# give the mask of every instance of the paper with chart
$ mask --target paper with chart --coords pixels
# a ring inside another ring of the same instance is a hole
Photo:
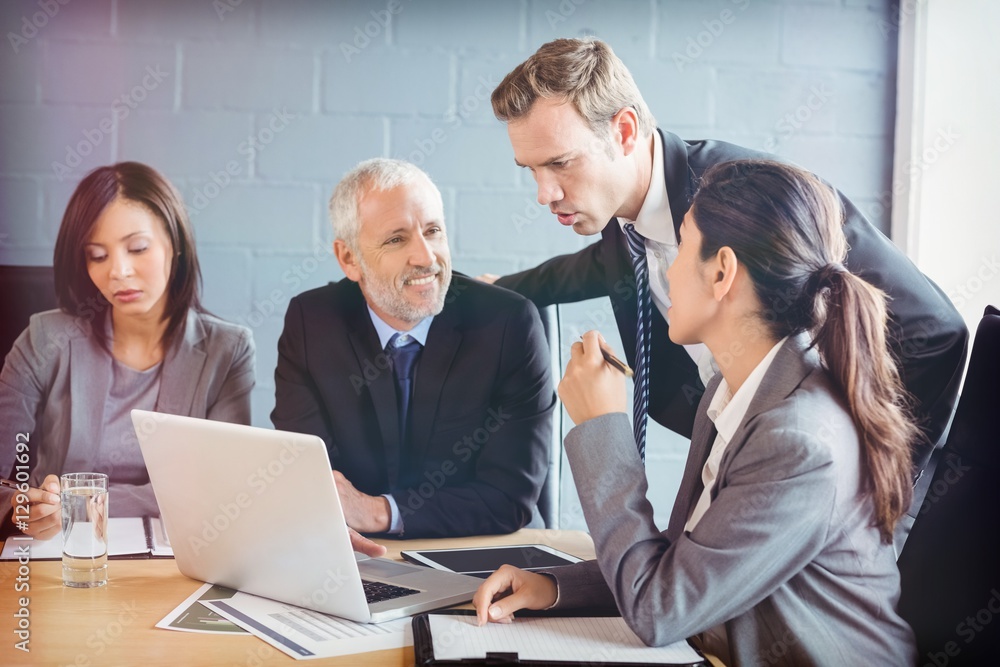
[[[234,596],[226,600],[209,600],[202,603],[276,648],[297,659],[324,658],[413,646],[410,617],[377,624],[362,624],[238,591]]]
[[[490,623],[478,628],[476,617],[464,615],[430,614],[429,619],[435,660],[483,659],[489,653],[516,653],[521,661],[558,661],[572,663],[609,663],[620,662],[662,664],[698,664],[702,658],[685,640],[665,647],[647,647],[628,627],[621,617],[597,617],[575,618],[570,617],[518,618],[511,624]]]
[[[247,631],[218,614],[215,610],[209,608],[202,603],[208,600],[229,599],[238,592],[222,586],[205,583],[160,621],[156,624],[157,628],[180,631],[213,634],[237,634],[250,635]]]

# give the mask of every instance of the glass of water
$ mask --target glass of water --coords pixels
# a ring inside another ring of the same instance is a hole
[[[62,556],[64,585],[71,587],[88,588],[104,586],[107,582],[108,526],[108,477],[104,473],[68,473],[61,476],[61,499],[63,550]]]

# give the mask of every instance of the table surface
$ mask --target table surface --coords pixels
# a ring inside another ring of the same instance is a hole
[[[154,628],[156,624],[202,584],[179,573],[173,559],[109,560],[109,585],[96,589],[70,589],[61,584],[61,561],[30,562],[24,575],[16,561],[0,562],[0,665],[73,665],[79,667],[123,665],[237,665],[247,667],[295,664],[295,660],[255,637],[193,634]],[[388,557],[398,559],[400,550],[536,543],[549,545],[585,559],[594,558],[594,546],[588,534],[578,531],[540,530],[525,529],[509,535],[433,540],[378,540],[388,547]],[[411,647],[401,650],[382,651],[307,662],[312,665],[390,666],[415,664]],[[28,599],[30,654],[14,649],[17,618],[13,616],[22,597]]]

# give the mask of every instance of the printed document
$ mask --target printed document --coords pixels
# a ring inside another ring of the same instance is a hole
[[[238,591],[232,598],[221,600],[202,600],[201,603],[287,654],[297,659],[316,659],[413,646],[411,619],[407,617],[379,624],[362,624]]]

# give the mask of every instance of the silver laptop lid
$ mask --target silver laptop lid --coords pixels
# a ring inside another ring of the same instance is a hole
[[[133,409],[131,417],[178,568],[186,576],[362,622],[371,618],[323,440],[314,436],[157,413]]]

